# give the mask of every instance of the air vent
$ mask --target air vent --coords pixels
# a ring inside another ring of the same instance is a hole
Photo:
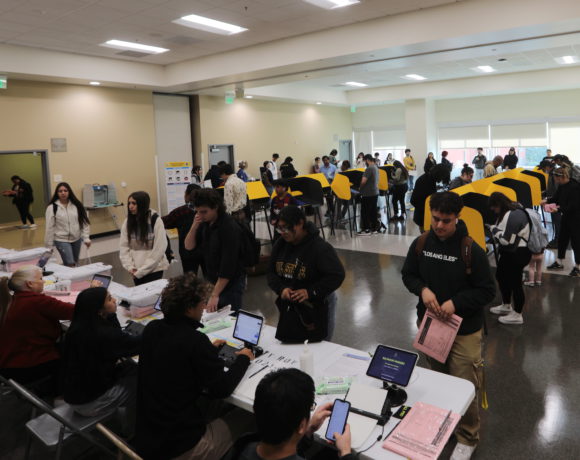
[[[128,57],[139,58],[150,56],[152,55],[149,53],[145,53],[136,51],[132,51],[128,50],[127,51],[123,51],[118,53],[116,53],[116,55]]]

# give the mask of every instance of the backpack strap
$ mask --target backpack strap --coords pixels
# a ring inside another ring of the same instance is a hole
[[[466,267],[466,274],[471,276],[472,270],[472,248],[473,240],[468,234],[462,238],[461,245],[461,256],[464,263]]]
[[[420,257],[424,248],[426,244],[427,238],[429,234],[429,231],[425,231],[427,232],[424,232],[418,237],[415,248],[415,252],[417,257]]]

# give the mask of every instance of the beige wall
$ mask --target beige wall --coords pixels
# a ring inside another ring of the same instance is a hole
[[[155,164],[155,131],[152,92],[143,91],[23,81],[10,81],[8,89],[0,91],[0,150],[48,149],[49,153],[49,165],[52,181],[55,174],[62,175],[63,180],[69,182],[80,199],[82,186],[86,183],[112,183],[116,184],[119,200],[126,202],[127,194],[138,189],[150,192],[153,207],[157,207]],[[66,153],[50,153],[50,139],[54,137],[67,137],[68,149]],[[96,227],[101,220],[103,229],[92,228],[92,232],[108,230],[110,225],[106,212],[98,211],[90,215]],[[125,215],[122,209],[116,209],[120,219]],[[128,183],[126,189],[121,188],[121,181]],[[57,184],[53,180],[50,189]]]
[[[357,107],[357,111],[352,114],[352,126],[354,130],[379,130],[387,128],[404,128],[405,124],[405,103],[395,103],[393,104],[386,104],[374,106]]]
[[[208,155],[207,148],[208,144],[234,144],[235,161],[245,160],[249,162],[249,174],[258,178],[259,166],[266,160],[270,160],[272,152],[279,152],[282,161],[287,156],[293,156],[295,166],[300,174],[310,173],[313,158],[327,153],[334,148],[338,149],[338,140],[352,138],[352,123],[349,108],[309,105],[258,100],[236,99],[232,105],[226,105],[223,98],[206,96],[201,96],[200,101],[201,144],[204,168],[207,169]]]

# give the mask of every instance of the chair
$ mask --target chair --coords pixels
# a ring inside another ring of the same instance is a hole
[[[60,460],[64,442],[71,438],[74,433],[114,457],[114,453],[87,432],[94,429],[96,424],[112,416],[115,410],[103,415],[94,417],[84,417],[75,413],[72,407],[66,403],[55,408],[50,406],[20,384],[10,378],[9,384],[20,396],[33,405],[34,409],[32,417],[34,417],[36,410],[40,410],[43,414],[30,420],[26,424],[27,430],[50,450],[56,450],[55,459]],[[30,436],[27,443],[25,458],[29,458],[31,444],[32,440]]]
[[[117,460],[121,460],[126,456],[133,460],[144,460],[137,453],[133,451],[131,447],[124,441],[106,427],[100,423],[96,423],[96,428],[108,439],[118,448]]]

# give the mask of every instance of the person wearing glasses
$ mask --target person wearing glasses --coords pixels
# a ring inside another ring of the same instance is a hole
[[[332,246],[320,237],[319,231],[312,222],[307,221],[306,216],[300,208],[291,205],[285,207],[280,211],[276,225],[276,230],[281,236],[273,246],[267,277],[269,287],[279,296],[275,304],[279,306],[294,303],[303,303],[308,302],[316,308],[328,308],[328,321],[326,325],[327,334],[324,340],[331,340],[335,324],[335,313],[337,302],[336,290],[340,287],[345,277],[345,272],[342,264]]]

